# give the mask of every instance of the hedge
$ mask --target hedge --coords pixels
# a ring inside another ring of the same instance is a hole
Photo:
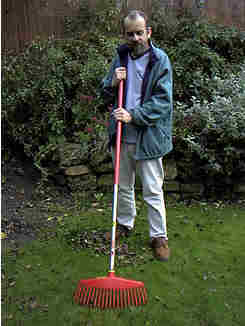
[[[64,143],[81,143],[94,153],[99,140],[106,138],[106,123],[109,114],[108,109],[99,98],[98,87],[111,62],[117,46],[123,40],[115,33],[120,20],[119,11],[110,4],[93,15],[84,15],[84,6],[80,16],[71,18],[65,20],[66,40],[35,40],[18,56],[2,58],[2,79],[4,86],[2,93],[2,117],[4,125],[3,137],[5,141],[4,150],[10,151],[14,144],[21,145],[25,153],[46,176],[52,174],[59,162],[58,149]],[[157,10],[152,14],[154,43],[164,48],[172,61],[174,74],[174,92],[175,112],[174,135],[175,147],[173,153],[179,160],[180,168],[183,178],[196,170],[195,174],[218,176],[222,175],[237,176],[244,171],[244,83],[244,72],[245,40],[244,33],[235,29],[212,24],[205,20],[190,16],[190,14],[176,15],[171,26],[166,16],[166,11]],[[89,33],[85,33],[80,23],[87,19],[90,28]],[[193,167],[193,155],[195,159],[195,166]]]

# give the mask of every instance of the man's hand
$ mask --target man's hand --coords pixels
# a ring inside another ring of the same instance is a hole
[[[126,123],[130,123],[132,119],[132,117],[130,113],[126,110],[123,108],[116,108],[118,109],[114,110],[113,114],[116,120],[122,121],[122,122]]]
[[[116,68],[113,76],[112,83],[112,87],[114,87],[118,86],[119,83],[121,79],[125,80],[126,78],[126,68],[124,67],[118,67],[120,68]]]

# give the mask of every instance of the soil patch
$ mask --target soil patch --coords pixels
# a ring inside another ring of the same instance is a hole
[[[6,237],[2,242],[3,248],[6,245],[17,244],[21,245],[24,242],[30,241],[36,238],[41,227],[45,225],[47,213],[41,207],[47,203],[44,198],[52,198],[48,192],[43,195],[42,197],[35,194],[35,190],[39,186],[40,174],[34,167],[32,162],[26,159],[12,158],[7,162],[2,162],[2,199],[1,214],[2,218],[1,227],[2,237]],[[54,199],[57,201],[67,201],[67,206],[71,202],[67,192],[66,194],[63,188],[61,192],[57,187],[56,191],[59,191],[59,196]]]

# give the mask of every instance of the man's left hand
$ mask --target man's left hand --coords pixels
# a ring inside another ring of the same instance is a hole
[[[123,108],[116,108],[118,109],[114,110],[113,114],[114,114],[115,119],[121,121],[125,123],[130,123],[132,119],[132,117],[130,113],[126,110]]]

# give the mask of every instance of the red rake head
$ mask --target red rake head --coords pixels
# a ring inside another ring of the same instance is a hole
[[[139,305],[146,304],[147,298],[146,290],[144,287],[144,283],[137,281],[129,280],[115,276],[113,272],[109,272],[108,277],[99,277],[92,279],[84,280],[80,280],[77,287],[76,291],[74,295],[74,299],[77,304],[86,305],[90,307],[98,308],[102,309],[119,308],[125,308],[128,306],[133,305],[137,306]]]

